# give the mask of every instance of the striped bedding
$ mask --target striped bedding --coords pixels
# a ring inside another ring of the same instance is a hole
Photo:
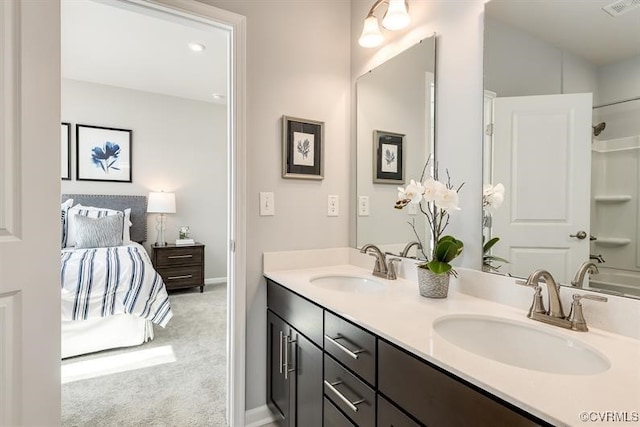
[[[106,248],[78,249],[69,248],[63,249],[61,254],[62,320],[83,320],[119,314],[132,314],[164,327],[172,317],[172,313],[167,292],[161,277],[154,269],[145,249],[136,242],[127,245]]]

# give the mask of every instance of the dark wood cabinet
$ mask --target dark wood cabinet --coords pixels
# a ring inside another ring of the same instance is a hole
[[[268,303],[267,318],[268,332],[267,372],[268,404],[279,416],[278,425],[285,427],[301,426],[318,427],[322,426],[323,413],[322,398],[323,350],[298,330],[296,326],[309,330],[306,320],[308,313],[304,312],[305,303],[309,303],[292,293],[282,293],[280,285],[273,285],[268,288]],[[281,318],[283,312],[288,314],[292,318]],[[302,313],[290,307],[302,308]],[[323,311],[316,306],[319,311],[321,320]],[[322,322],[318,328],[322,333]]]
[[[187,246],[178,246],[174,244],[168,244],[164,246],[160,246],[152,245],[152,262],[156,271],[161,275],[167,290],[199,286],[202,293],[204,286],[204,252],[205,246],[199,242],[195,244]]]
[[[268,360],[267,390],[269,407],[280,415],[279,426],[313,427],[317,426],[338,427],[358,426],[362,427],[473,426],[523,426],[550,425],[528,413],[432,364],[388,342],[369,331],[343,318],[270,280],[267,280]]]

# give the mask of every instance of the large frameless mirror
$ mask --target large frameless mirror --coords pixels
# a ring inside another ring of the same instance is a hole
[[[415,245],[407,248],[410,243],[416,241],[418,236],[423,243],[428,230],[423,215],[409,209],[398,210],[394,208],[399,186],[406,186],[408,180],[420,177],[426,161],[433,156],[435,137],[435,59],[436,39],[435,35],[395,56],[359,78],[357,84],[357,201],[357,248],[371,242],[387,252],[415,257],[421,254]],[[417,237],[410,223],[414,223]]]
[[[491,242],[483,260],[483,270],[524,277],[537,268],[549,269],[559,283],[630,296],[640,296],[640,9],[608,8],[611,2],[596,0],[581,2],[546,1],[526,2],[493,0],[485,6],[484,80],[485,84],[485,141],[483,167],[485,188],[483,232],[485,243]],[[576,273],[585,262],[594,262],[599,272],[585,275],[583,281]]]

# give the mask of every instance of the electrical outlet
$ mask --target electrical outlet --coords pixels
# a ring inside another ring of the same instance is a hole
[[[259,212],[260,216],[271,216],[275,215],[275,197],[273,192],[260,192],[260,205]]]
[[[369,216],[369,197],[367,196],[360,196],[358,200],[358,215],[361,216]]]
[[[337,195],[329,195],[328,197],[327,214],[329,216],[338,216],[339,214],[339,196]]]

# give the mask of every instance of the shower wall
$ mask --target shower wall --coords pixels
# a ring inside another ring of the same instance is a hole
[[[592,172],[591,233],[597,240],[591,242],[591,254],[601,254],[606,263],[598,265],[603,274],[592,277],[592,282],[610,277],[610,282],[623,286],[628,290],[612,289],[634,294],[633,288],[640,290],[640,109],[640,100],[636,100],[594,109],[593,123],[606,122],[606,129],[592,142]]]

